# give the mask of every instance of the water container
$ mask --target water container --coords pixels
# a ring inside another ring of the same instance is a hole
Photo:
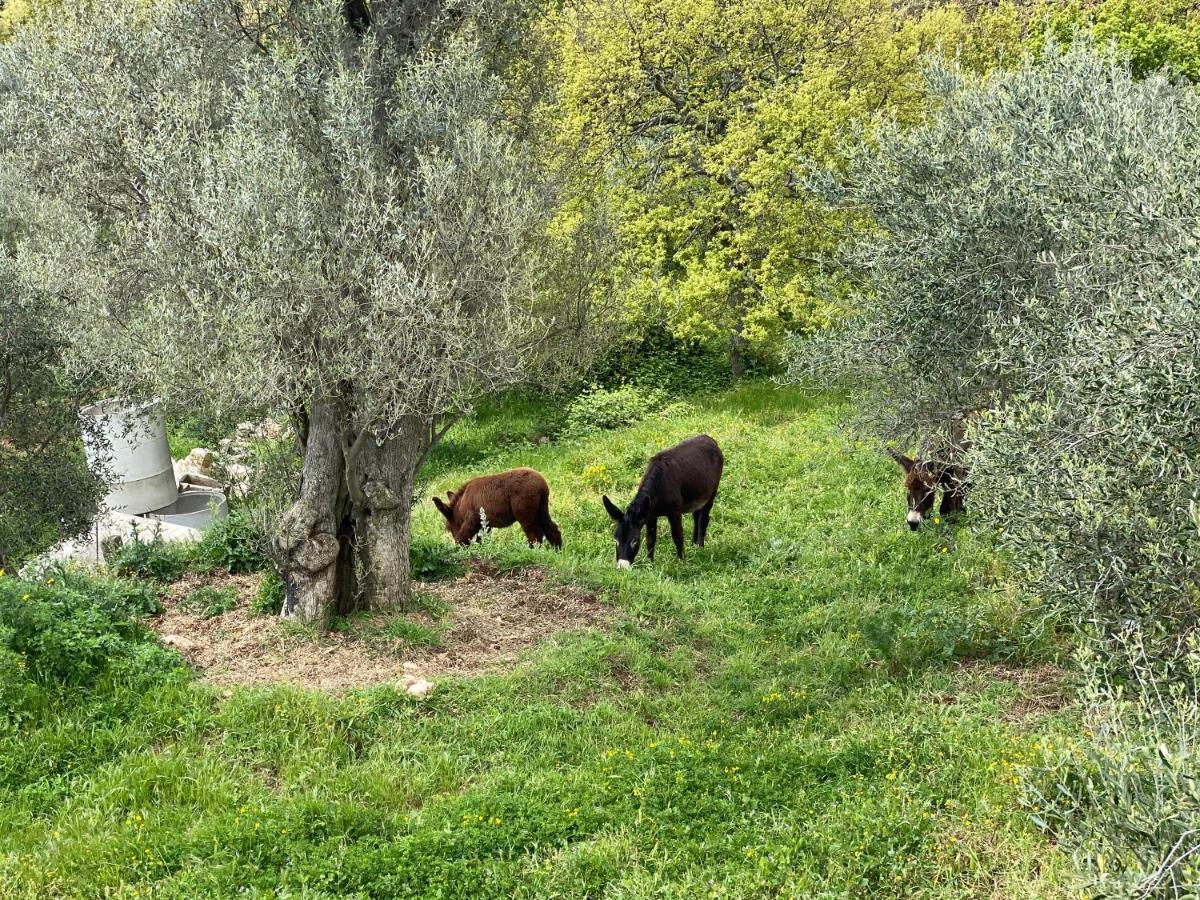
[[[101,402],[81,409],[81,416],[92,421],[95,435],[89,434],[93,429],[85,428],[85,443],[90,466],[110,479],[104,505],[108,510],[138,515],[170,505],[177,500],[178,490],[163,417],[158,400],[138,402],[116,399]]]

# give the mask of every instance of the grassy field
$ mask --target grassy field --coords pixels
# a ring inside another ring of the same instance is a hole
[[[572,442],[537,442],[560,419],[553,401],[512,401],[458,426],[428,465],[431,489],[455,488],[469,476],[520,464],[540,468],[551,484],[551,512],[564,532],[564,553],[524,548],[518,528],[493,533],[466,555],[489,557],[501,567],[546,566],[548,582],[578,584],[603,596],[613,610],[611,628],[561,635],[537,648],[511,673],[447,680],[421,702],[385,686],[334,696],[283,688],[211,688],[181,673],[135,687],[110,682],[54,703],[0,741],[0,896],[591,897],[1042,897],[1058,895],[1069,872],[1021,806],[1018,774],[1070,730],[1070,710],[1053,710],[1060,688],[1036,614],[980,587],[993,563],[966,528],[907,532],[895,464],[840,436],[837,403],[755,383],[734,391],[678,404],[638,425]],[[677,562],[664,535],[658,559],[618,573],[602,492],[626,504],[649,454],[702,430],[718,439],[728,460],[706,547]],[[424,499],[415,516],[421,546],[447,540],[436,509]]]

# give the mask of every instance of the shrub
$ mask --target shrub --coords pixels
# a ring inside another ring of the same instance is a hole
[[[131,617],[134,613],[143,611],[153,601],[144,587],[120,581],[59,572],[35,581],[0,576],[0,654],[17,658],[19,667],[33,682],[53,686],[89,686],[115,667],[141,674],[162,673],[176,665],[175,656],[158,644],[154,634]],[[13,691],[12,678],[3,690]]]
[[[1196,686],[1200,655],[1195,644],[1182,659],[1165,664],[1148,656],[1140,634],[1127,631],[1102,657],[1090,649],[1079,654],[1086,675],[1082,696],[1085,703],[1084,741],[1061,749],[1042,769],[1029,774],[1025,802],[1036,822],[1052,833],[1089,876],[1088,895],[1110,897],[1191,896],[1200,875],[1200,693]],[[1113,660],[1120,659],[1122,672],[1114,675]]]
[[[687,394],[691,395],[703,390],[719,390],[732,385],[729,355],[699,342],[677,339],[662,329],[651,329],[641,336],[615,344],[592,368],[590,377],[592,382],[603,385],[635,384],[662,390],[672,395]],[[761,374],[770,368],[754,356],[746,358],[746,374]]]
[[[268,567],[268,560],[265,554],[269,542],[260,518],[243,509],[232,509],[225,518],[215,519],[207,525],[196,550],[196,559],[210,567],[236,573],[259,571]]]
[[[157,530],[147,538],[135,525],[131,538],[107,549],[105,555],[108,568],[118,576],[148,579],[162,583],[168,583],[176,580],[186,571],[193,566],[196,558],[195,546],[188,543],[163,541]]]
[[[630,383],[611,388],[592,385],[569,403],[564,433],[571,437],[580,437],[629,425],[642,419],[663,405],[666,398],[661,390],[650,388],[638,388]]]

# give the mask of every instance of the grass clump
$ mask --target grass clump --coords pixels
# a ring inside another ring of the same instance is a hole
[[[238,600],[237,590],[232,587],[219,587],[211,585],[205,585],[192,590],[184,600],[182,605],[186,608],[196,611],[202,617],[207,619],[216,617],[236,607]]]

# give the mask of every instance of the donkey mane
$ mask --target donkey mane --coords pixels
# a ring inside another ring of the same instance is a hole
[[[636,524],[644,524],[649,516],[649,511],[655,497],[659,494],[663,478],[663,462],[656,460],[651,463],[643,477],[636,494],[626,509],[626,515],[630,521]]]

